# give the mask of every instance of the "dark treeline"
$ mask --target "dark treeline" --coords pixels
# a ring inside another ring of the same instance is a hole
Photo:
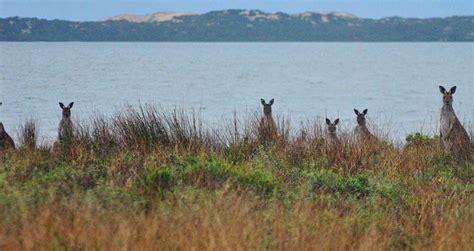
[[[370,19],[332,14],[309,13],[308,15],[291,15],[279,12],[274,14],[265,13],[260,11],[248,11],[244,16],[241,10],[227,10],[223,11],[214,11],[199,15],[175,17],[171,21],[159,22],[146,22],[138,23],[123,21],[77,22],[71,21],[13,17],[0,19],[0,41],[474,41],[472,24],[474,16],[458,16],[442,18],[428,18],[424,19],[414,18],[389,17],[381,19]]]

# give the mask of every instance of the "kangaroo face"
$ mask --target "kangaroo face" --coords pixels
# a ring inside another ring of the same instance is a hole
[[[455,92],[456,90],[456,86],[452,87],[449,91],[445,91],[447,90],[442,86],[439,86],[440,91],[443,95],[443,104],[448,105],[452,105],[453,101],[453,96],[452,96]]]
[[[339,119],[336,119],[333,124],[332,122],[331,124],[331,122],[327,117],[326,120],[327,128],[328,132],[333,133],[335,133],[337,129],[337,124],[339,123]]]
[[[356,109],[354,109],[354,111],[357,116],[357,121],[358,125],[365,125],[366,121],[365,115],[367,114],[368,110],[368,109],[363,110],[363,112],[361,113]]]
[[[71,114],[71,109],[73,106],[74,102],[71,102],[66,108],[63,103],[59,102],[59,105],[62,110],[62,117],[65,118],[70,118]]]
[[[269,116],[272,114],[272,110],[271,106],[273,105],[274,101],[274,99],[271,99],[269,103],[267,104],[264,99],[261,99],[261,102],[263,106],[263,109],[264,115]]]

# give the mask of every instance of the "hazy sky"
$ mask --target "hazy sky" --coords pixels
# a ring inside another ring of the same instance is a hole
[[[125,0],[4,0],[0,0],[0,17],[14,16],[47,18],[48,19],[85,20],[98,20],[119,14],[143,14],[161,11],[170,11],[202,13],[212,10],[218,10],[234,8],[245,9],[258,9],[271,12],[281,11],[291,13],[307,11],[338,11],[349,12],[361,17],[378,18],[388,16],[417,17],[441,17],[455,15],[473,15],[474,0],[213,0]]]

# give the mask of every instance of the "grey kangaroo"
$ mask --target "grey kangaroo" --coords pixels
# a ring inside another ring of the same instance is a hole
[[[0,151],[2,151],[8,149],[14,149],[15,147],[14,141],[13,140],[8,134],[5,130],[2,122],[0,122]]]
[[[453,95],[456,91],[456,86],[452,87],[448,92],[443,86],[439,86],[439,90],[443,95],[443,105],[441,109],[440,116],[440,137],[445,153],[450,154],[455,162],[460,163],[471,160],[470,144],[470,140],[468,135],[465,129],[462,125],[458,119],[452,106],[453,102]]]
[[[0,151],[2,151],[11,148],[15,149],[15,145],[13,140],[8,134],[5,130],[2,122],[0,122]],[[0,102],[0,106],[3,105],[3,102]]]
[[[366,119],[365,117],[368,111],[368,109],[364,109],[362,113],[361,113],[356,109],[354,109],[354,111],[357,116],[357,125],[355,128],[354,132],[356,139],[360,142],[364,141],[373,140],[375,139],[375,136],[371,133],[367,127],[366,123]]]
[[[277,134],[277,131],[276,124],[272,116],[272,106],[274,102],[274,99],[271,99],[269,103],[266,103],[264,99],[262,97],[261,102],[262,106],[263,104],[263,111],[264,115],[261,119],[259,127],[259,134],[261,141],[266,143],[267,142],[272,140],[276,138]]]
[[[62,143],[67,140],[68,141],[72,139],[73,135],[73,124],[71,118],[71,109],[73,106],[74,102],[71,102],[66,108],[63,103],[59,102],[59,105],[62,110],[62,118],[59,124],[58,133],[58,140],[61,144]]]
[[[336,119],[332,124],[330,120],[331,119],[326,118],[327,132],[326,136],[327,144],[330,146],[338,146],[340,143],[340,141],[338,137],[336,132],[338,123],[339,123],[339,119]]]

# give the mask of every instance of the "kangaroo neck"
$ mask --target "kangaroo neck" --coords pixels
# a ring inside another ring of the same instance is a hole
[[[72,118],[68,117],[63,116],[61,120],[64,121],[70,121],[71,119]]]
[[[328,135],[332,138],[337,138],[337,136],[336,132],[328,132]]]
[[[442,111],[449,112],[453,112],[454,114],[454,110],[452,104],[444,104],[441,109]]]
[[[71,128],[73,124],[71,119],[69,118],[71,117],[63,117],[60,122],[59,127],[60,125],[60,130],[65,130]]]

